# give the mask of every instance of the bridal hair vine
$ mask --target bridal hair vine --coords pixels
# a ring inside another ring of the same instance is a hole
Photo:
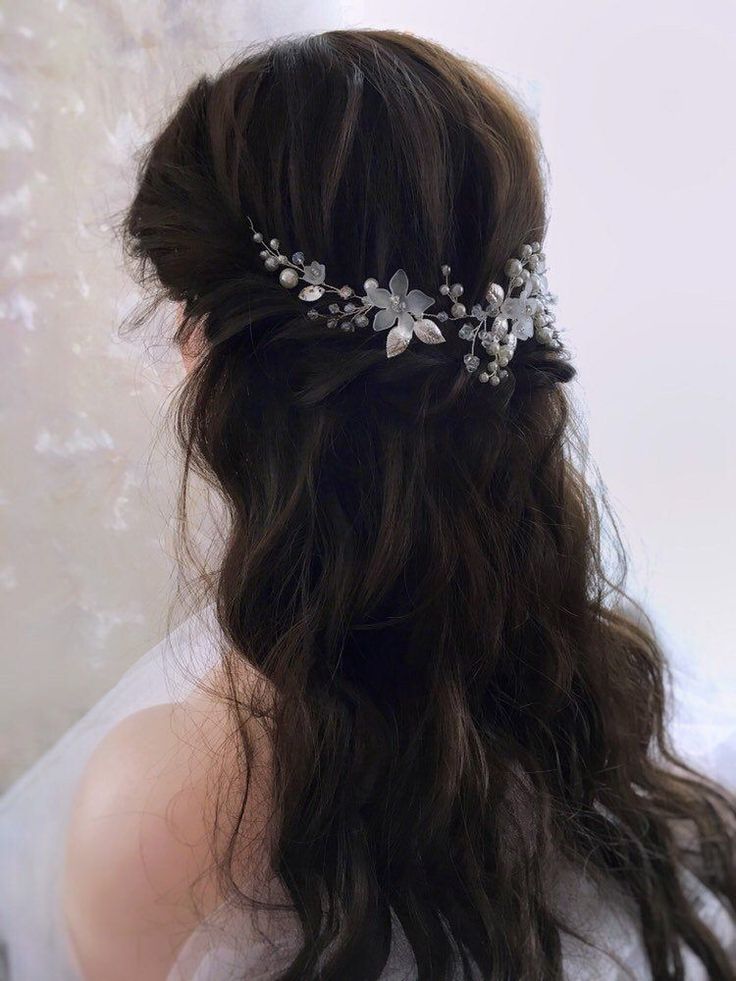
[[[549,292],[545,271],[545,258],[539,242],[521,245],[519,254],[506,262],[504,271],[509,281],[506,289],[494,282],[487,289],[484,303],[474,303],[469,314],[461,298],[465,290],[460,282],[450,284],[450,265],[440,267],[444,280],[439,286],[439,293],[449,305],[449,311],[427,312],[438,300],[417,289],[410,290],[406,272],[400,268],[391,276],[387,289],[381,288],[375,278],[367,278],[362,286],[366,295],[358,295],[350,285],[336,286],[327,283],[325,266],[317,261],[306,262],[303,252],[295,252],[290,259],[280,251],[280,241],[274,238],[267,242],[248,216],[253,241],[262,246],[260,256],[267,271],[278,272],[280,285],[293,290],[303,281],[298,297],[310,305],[305,314],[311,320],[325,319],[327,328],[351,331],[369,325],[369,313],[373,310],[373,330],[387,330],[386,357],[394,357],[405,351],[414,335],[425,344],[443,343],[446,339],[438,325],[452,321],[462,322],[457,334],[460,338],[470,342],[470,351],[463,356],[467,372],[476,373],[480,382],[498,385],[508,374],[506,367],[513,357],[518,340],[534,339],[543,346],[558,349],[561,345],[552,307],[557,298]],[[489,359],[480,372],[481,359],[474,351],[478,339]],[[328,294],[335,297],[324,312],[313,306]]]

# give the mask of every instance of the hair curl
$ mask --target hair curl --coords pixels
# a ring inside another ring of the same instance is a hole
[[[229,517],[225,552],[214,583],[218,619],[231,646],[234,692],[239,658],[257,667],[276,693],[269,712],[274,756],[275,839],[271,861],[303,926],[303,945],[282,979],[377,979],[388,957],[393,911],[412,947],[418,979],[444,979],[474,963],[488,980],[562,978],[560,931],[568,928],[548,898],[548,872],[563,860],[617,883],[636,903],[654,979],[683,979],[683,941],[719,981],[736,979],[726,952],[692,907],[678,873],[683,865],[735,910],[734,797],[678,758],[666,733],[668,670],[651,622],[625,594],[626,557],[612,519],[617,574],[603,567],[605,499],[588,484],[586,447],[563,384],[574,376],[568,353],[520,343],[507,381],[496,389],[475,384],[461,365],[465,345],[452,335],[440,346],[413,345],[398,358],[387,359],[381,334],[330,332],[308,320],[298,300],[262,270],[245,219],[327,264],[334,282],[386,276],[401,264],[412,283],[429,291],[443,260],[461,272],[468,296],[480,296],[521,243],[544,236],[546,221],[542,155],[534,127],[503,85],[476,66],[414,35],[377,31],[336,31],[261,47],[189,90],[172,118],[146,151],[123,231],[141,278],[186,307],[177,342],[201,328],[207,344],[181,392],[177,417],[186,470],[206,475],[225,499]],[[263,708],[234,699],[247,749],[247,715]]]

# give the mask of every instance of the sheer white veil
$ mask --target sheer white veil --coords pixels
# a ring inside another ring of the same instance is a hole
[[[216,664],[220,653],[219,634],[212,607],[193,615],[137,661],[118,683],[8,790],[0,801],[0,934],[11,981],[65,981],[77,978],[63,930],[59,892],[64,840],[74,792],[85,765],[100,740],[120,720],[151,705],[184,700],[196,686],[197,680]]]

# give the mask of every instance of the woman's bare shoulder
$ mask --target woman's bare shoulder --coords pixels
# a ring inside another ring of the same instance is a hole
[[[117,724],[101,742],[89,762],[79,786],[68,832],[64,882],[64,907],[69,930],[85,978],[98,981],[135,977],[143,981],[165,978],[181,946],[198,923],[221,902],[217,864],[219,843],[227,841],[236,825],[245,783],[238,725],[224,700],[207,688],[182,703],[159,704],[135,713]],[[250,795],[246,821],[255,824],[263,819],[264,795]]]

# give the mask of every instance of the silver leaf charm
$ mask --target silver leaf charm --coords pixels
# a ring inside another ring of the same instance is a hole
[[[312,302],[318,300],[324,295],[325,291],[324,287],[320,285],[309,285],[301,289],[298,295],[301,300]]]
[[[436,344],[445,342],[445,338],[435,322],[427,318],[423,318],[415,321],[413,329],[414,334],[423,342],[427,344]]]
[[[401,353],[408,347],[412,334],[411,330],[407,331],[398,325],[390,330],[387,336],[386,353],[388,359]]]

